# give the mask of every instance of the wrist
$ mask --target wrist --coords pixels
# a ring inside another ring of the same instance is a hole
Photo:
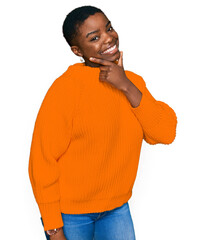
[[[126,84],[124,84],[122,91],[125,95],[129,101],[132,107],[135,108],[139,106],[142,98],[142,92],[127,78]]]
[[[54,229],[46,230],[46,234],[49,236],[51,236],[55,235],[62,230],[63,230],[62,227]]]
[[[123,83],[120,90],[125,93],[127,93],[129,89],[130,85],[132,85],[132,82],[126,77],[123,81]]]
[[[63,228],[61,228],[61,230],[55,234],[50,236],[49,237],[50,240],[66,240],[66,238],[64,234]]]

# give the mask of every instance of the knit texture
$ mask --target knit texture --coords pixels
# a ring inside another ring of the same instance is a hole
[[[142,93],[142,98],[140,104],[137,108],[133,108],[124,93],[108,83],[99,80],[100,69],[87,66],[83,63],[76,63],[69,66],[67,70],[52,83],[45,96],[38,113],[35,123],[30,152],[29,165],[29,175],[34,195],[44,223],[44,230],[62,227],[63,223],[61,213],[74,214],[101,212],[113,209],[122,205],[130,199],[137,171],[142,143],[143,139],[150,144],[164,143],[169,145],[175,139],[177,118],[173,109],[163,102],[155,100],[148,90],[142,77],[130,71],[125,71],[127,77]]]

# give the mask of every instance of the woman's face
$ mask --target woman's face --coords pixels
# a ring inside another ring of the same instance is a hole
[[[119,59],[120,55],[119,49],[119,40],[117,32],[113,28],[109,20],[104,14],[100,13],[96,13],[90,16],[84,21],[82,25],[80,25],[78,34],[74,42],[75,42],[74,46],[71,46],[71,50],[78,56],[83,57],[85,61],[85,65],[94,67],[98,67],[99,64],[89,61],[89,57],[94,57],[104,59],[113,62],[118,59]]]

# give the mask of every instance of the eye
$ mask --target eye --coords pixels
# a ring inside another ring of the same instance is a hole
[[[111,25],[108,29],[108,31],[114,30],[113,29],[113,27]]]
[[[96,36],[94,37],[89,41],[93,41],[97,40],[98,37]]]

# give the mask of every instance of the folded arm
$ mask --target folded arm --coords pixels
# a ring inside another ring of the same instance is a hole
[[[169,144],[174,141],[176,135],[177,117],[174,111],[170,106],[165,103],[161,101],[157,101],[151,94],[147,88],[143,78],[129,71],[126,71],[127,78],[130,80],[129,86],[124,92],[131,105],[132,112],[133,112],[140,123],[142,127],[145,141],[151,144],[158,144],[156,143]]]

